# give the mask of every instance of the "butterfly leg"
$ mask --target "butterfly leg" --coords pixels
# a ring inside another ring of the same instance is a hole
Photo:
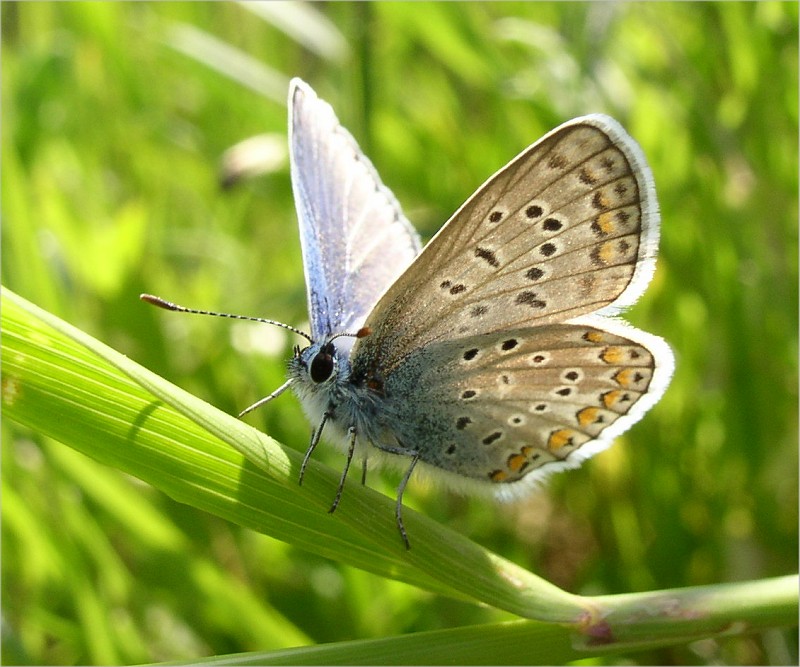
[[[339,484],[335,498],[329,510],[329,513],[333,513],[336,509],[340,500],[346,480],[350,465],[354,456],[356,440],[356,430],[354,426],[350,426],[348,430],[350,437],[350,442],[347,454],[345,466]]]
[[[419,452],[402,446],[394,447],[383,445],[376,445],[376,447],[385,452],[411,458],[411,462],[400,483],[397,490],[396,508],[395,511],[396,523],[398,530],[407,550],[410,550],[410,544],[402,518],[402,498],[408,482],[419,459]]]
[[[362,487],[366,485],[367,470],[367,466],[368,460],[366,455],[362,461],[362,474],[361,481]]]
[[[312,433],[310,444],[306,452],[301,466],[298,483],[302,486],[305,470],[309,459],[319,442],[325,425],[327,421],[332,415],[333,413],[325,412],[319,425]]]
[[[407,550],[410,550],[410,544],[402,518],[402,499],[404,491],[414,469],[419,459],[419,454],[414,454],[410,465],[403,477],[398,487],[395,513],[396,519],[396,524]]]

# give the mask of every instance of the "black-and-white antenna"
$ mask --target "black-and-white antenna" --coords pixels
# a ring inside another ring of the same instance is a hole
[[[185,313],[215,316],[241,320],[251,321],[273,325],[289,330],[307,339],[310,343],[314,342],[310,335],[290,325],[277,321],[264,318],[225,313],[190,308],[173,303],[160,297],[148,294],[140,294],[140,299],[150,304],[166,310]]]
[[[203,315],[208,315],[275,325],[293,332],[307,339],[310,343],[314,342],[310,335],[288,324],[264,318],[255,317],[190,308],[173,303],[162,298],[148,294],[141,294],[140,299],[150,304],[169,311]],[[239,418],[277,397],[290,387],[294,380],[290,379],[276,390],[239,413]]]

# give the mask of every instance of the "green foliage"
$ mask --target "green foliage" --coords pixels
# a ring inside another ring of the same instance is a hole
[[[219,160],[227,148],[253,135],[269,133],[285,145],[287,81],[295,74],[309,81],[357,138],[426,239],[486,177],[546,131],[572,116],[600,110],[618,118],[641,144],[654,172],[663,218],[660,264],[652,285],[628,318],[669,341],[677,355],[677,373],[663,401],[612,448],[577,471],[562,474],[521,506],[494,506],[415,484],[406,493],[409,505],[574,594],[612,594],[785,575],[797,569],[798,14],[792,3],[414,3],[273,5],[271,21],[243,3],[2,3],[2,284],[229,414],[280,386],[291,341],[283,332],[155,311],[136,299],[145,290],[196,307],[260,315],[302,325],[306,315],[299,247],[285,155],[275,149],[267,174],[221,189]],[[259,534],[180,502],[22,425],[4,420],[2,558],[5,663],[127,663],[203,656],[485,624],[513,618],[505,613],[439,595],[350,566],[336,556],[336,539],[363,539],[343,515],[327,516],[313,484],[290,493],[308,496],[307,525],[323,524],[334,560]],[[762,635],[709,641],[634,655],[644,663],[796,663],[795,636],[772,631]],[[299,452],[305,449],[310,428],[288,394],[246,420]],[[131,393],[113,384],[102,395],[130,428]],[[372,474],[370,485],[391,497],[397,476]],[[340,471],[341,456],[319,450],[316,459]],[[339,509],[361,497],[354,477]],[[15,394],[4,361],[4,403]],[[98,371],[88,364],[79,385]]]

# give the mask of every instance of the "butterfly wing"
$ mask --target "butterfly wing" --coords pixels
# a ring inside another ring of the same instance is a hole
[[[672,354],[663,340],[615,320],[601,318],[602,329],[591,318],[564,324],[553,324],[437,342],[416,350],[386,379],[387,413],[392,414],[392,433],[403,448],[418,451],[421,461],[438,469],[437,476],[466,491],[487,491],[505,500],[519,496],[546,475],[573,466],[603,449],[640,418],[663,394],[672,371]]]
[[[290,84],[289,96],[291,177],[298,215],[308,297],[312,337],[319,341],[329,334],[358,330],[378,298],[407,267],[418,254],[421,246],[418,235],[404,216],[397,201],[389,189],[384,186],[372,164],[363,154],[351,134],[341,126],[330,105],[319,99],[307,84],[295,77]]]
[[[591,115],[570,121],[552,131],[492,176],[453,216],[425,248],[413,264],[383,296],[366,320],[373,333],[355,344],[354,353],[363,372],[387,375],[413,350],[436,341],[562,322],[593,312],[610,314],[635,301],[645,288],[653,272],[658,239],[659,218],[652,176],[640,149],[619,124],[605,115]]]
[[[659,221],[652,176],[638,147],[615,120],[597,115],[572,120],[543,137],[489,179],[452,217],[409,268],[383,296],[366,320],[373,333],[357,341],[353,351],[353,374],[383,396],[388,434],[386,449],[412,453],[456,487],[489,491],[500,498],[513,497],[546,474],[578,463],[605,447],[646,412],[662,396],[673,370],[673,354],[662,340],[608,316],[636,300],[646,287],[654,267]]]

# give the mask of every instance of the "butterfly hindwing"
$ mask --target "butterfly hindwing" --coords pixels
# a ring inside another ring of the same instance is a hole
[[[656,362],[666,347],[661,340],[619,322],[602,319],[600,329],[591,320],[575,324],[555,324],[434,343],[409,355],[401,366],[386,379],[387,412],[393,415],[393,429],[403,446],[416,445],[422,461],[448,473],[456,486],[487,490],[499,497],[513,497],[546,474],[570,466],[607,447],[611,440],[633,423],[660,397],[672,370]]]

